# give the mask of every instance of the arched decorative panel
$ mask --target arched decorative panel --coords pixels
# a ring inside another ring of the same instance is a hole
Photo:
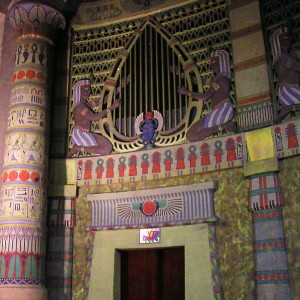
[[[111,105],[115,99],[122,98],[121,105],[118,109],[108,113],[107,117],[98,122],[93,123],[93,130],[103,134],[112,142],[115,152],[119,153],[137,150],[144,146],[134,131],[134,123],[137,115],[158,110],[165,121],[162,130],[156,138],[156,146],[160,147],[186,143],[186,130],[195,121],[206,114],[210,109],[210,101],[203,103],[193,100],[189,97],[180,95],[177,91],[179,85],[195,92],[204,92],[209,85],[210,79],[213,75],[210,68],[210,55],[213,50],[222,49],[226,50],[231,54],[231,47],[228,8],[227,0],[214,0],[206,3],[194,2],[163,11],[154,13],[150,16],[122,21],[100,27],[80,29],[74,31],[73,39],[70,90],[78,80],[88,77],[93,72],[92,94],[89,99],[94,100],[100,97],[100,105],[94,111],[99,111],[105,109]],[[72,91],[70,102],[69,134],[71,134],[73,126],[72,103]],[[234,83],[232,79],[231,96],[234,103]]]
[[[193,108],[195,108],[195,117],[200,116],[202,103],[189,101],[188,97],[180,96],[177,91],[178,86],[184,86],[191,90],[202,91],[200,74],[192,58],[177,39],[152,18],[148,17],[134,33],[123,49],[120,51],[109,77],[105,81],[101,94],[101,101],[100,106],[103,108],[108,97],[108,107],[115,98],[122,98],[122,104],[119,109],[108,115],[108,118],[101,123],[100,132],[105,132],[113,143],[115,149],[119,152],[138,149],[144,147],[134,132],[134,125],[135,117],[141,113],[157,110],[161,113],[164,119],[164,126],[163,130],[156,139],[156,145],[162,146],[176,144],[183,142],[186,129],[192,121],[189,117]]]

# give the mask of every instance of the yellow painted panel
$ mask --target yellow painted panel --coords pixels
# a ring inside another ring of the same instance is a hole
[[[259,130],[248,132],[246,132],[246,139],[249,158],[250,161],[254,161],[266,159],[275,157],[275,155],[272,135],[271,131],[271,127],[267,127]]]

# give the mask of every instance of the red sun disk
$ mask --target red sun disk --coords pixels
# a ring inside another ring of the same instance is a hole
[[[15,181],[18,177],[18,172],[13,170],[13,172],[12,170],[9,174],[9,180],[11,181]]]
[[[8,177],[8,176],[7,172],[4,172],[2,176],[2,182],[5,183],[7,181]]]
[[[154,201],[148,200],[143,203],[143,211],[145,215],[150,216],[154,214],[156,210],[156,203],[155,205]]]
[[[38,72],[36,76],[37,76],[37,78],[39,81],[43,81],[44,80],[44,76],[42,72]]]
[[[25,75],[25,72],[23,70],[19,70],[21,71],[18,71],[17,76],[18,79],[22,79]]]
[[[27,181],[30,177],[30,175],[28,171],[24,170],[22,170],[19,175],[19,178],[23,181]]]
[[[26,77],[30,79],[33,79],[35,76],[35,72],[32,70],[28,70],[26,73]]]
[[[33,172],[31,175],[31,180],[34,182],[38,182],[40,179],[40,174],[37,172]]]

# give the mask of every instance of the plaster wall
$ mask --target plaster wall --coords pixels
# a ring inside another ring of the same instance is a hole
[[[260,22],[260,17],[259,2],[257,1],[254,2],[246,1],[247,5],[244,5],[235,9],[231,11],[231,19],[235,20],[235,22],[232,22],[231,26],[231,30],[234,32],[254,25]]]
[[[268,76],[267,67],[264,63],[263,65],[258,65],[254,67],[240,71],[240,72],[236,73],[236,90],[237,96],[238,98],[242,98],[247,96],[261,93],[267,91],[269,88],[269,81]]]
[[[261,31],[257,31],[259,32],[254,32],[246,36],[242,36],[237,38],[232,41],[233,53],[233,55],[235,59],[235,64],[239,64],[244,62],[265,55],[265,50],[263,38],[263,35]],[[241,50],[242,47],[242,52]]]

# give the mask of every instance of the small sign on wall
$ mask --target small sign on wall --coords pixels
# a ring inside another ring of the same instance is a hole
[[[148,228],[146,229],[140,229],[140,244],[149,243],[160,243],[161,235],[160,228]]]

